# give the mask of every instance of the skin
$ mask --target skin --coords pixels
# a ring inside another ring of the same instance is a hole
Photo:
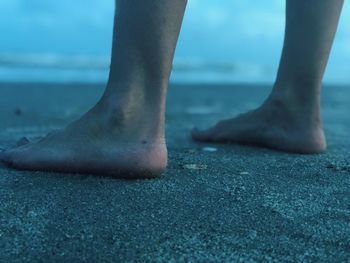
[[[288,0],[286,8],[286,24],[284,45],[277,77],[272,92],[263,104],[257,109],[230,119],[218,122],[214,127],[201,131],[194,129],[192,135],[195,140],[210,142],[254,144],[288,152],[305,153],[320,153],[326,149],[326,144],[320,111],[320,100],[321,84],[333,42],[344,0]]]
[[[167,164],[167,151],[164,133],[164,123],[165,101],[174,53],[187,1],[183,0],[118,0],[114,26],[111,63],[109,79],[106,89],[102,97],[94,107],[78,120],[72,123],[62,130],[50,134],[37,143],[29,143],[16,148],[5,151],[0,158],[9,165],[18,169],[81,173],[89,173],[129,178],[150,178],[159,176],[165,169]]]
[[[166,169],[167,159],[167,152],[164,135],[165,100],[174,52],[180,29],[186,4],[186,0],[119,0],[115,22],[111,64],[109,80],[104,94],[97,104],[81,118],[62,130],[48,135],[37,143],[27,143],[19,147],[5,151],[0,158],[9,165],[18,169],[100,174],[131,178],[149,178],[158,176]],[[343,3],[343,0],[287,0],[287,18],[284,47],[277,77],[273,90],[262,106],[255,110],[231,119],[219,122],[216,126],[205,131],[193,130],[192,134],[194,139],[200,141],[253,144],[260,145],[284,151],[306,153],[318,153],[324,151],[326,146],[320,113],[320,95],[321,83],[333,41]]]

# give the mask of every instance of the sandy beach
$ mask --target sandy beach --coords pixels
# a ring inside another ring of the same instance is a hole
[[[192,126],[207,127],[219,119],[231,116],[258,106],[269,92],[270,87],[266,85],[171,85],[168,96],[167,115],[167,139],[169,151],[169,166],[161,179],[127,181],[89,175],[80,175],[17,171],[0,166],[0,262],[230,262],[241,261],[250,262],[349,262],[350,252],[350,86],[324,86],[322,105],[328,148],[326,153],[318,155],[303,155],[283,153],[266,149],[234,145],[203,144],[192,141],[189,135]],[[4,84],[0,85],[0,148],[4,149],[14,144],[21,137],[35,138],[43,135],[53,129],[59,129],[82,114],[97,101],[103,91],[103,85],[69,84]]]

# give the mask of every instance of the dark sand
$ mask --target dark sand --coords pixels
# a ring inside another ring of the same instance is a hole
[[[206,127],[219,118],[226,117],[257,106],[269,92],[269,86],[202,86],[184,85],[170,87],[167,117],[167,134],[170,160],[168,170],[161,179],[128,181],[90,176],[16,171],[0,166],[0,262],[220,262],[224,261],[273,262],[350,262],[350,87],[325,87],[323,94],[323,113],[329,148],[327,153],[319,155],[300,155],[283,153],[269,150],[235,145],[217,145],[201,144],[190,141],[189,132],[192,126]],[[62,127],[85,111],[100,97],[103,85],[13,85],[1,84],[0,89],[0,147],[4,148],[15,143],[21,137],[26,136],[30,138],[42,135],[51,130]],[[202,147],[215,147],[217,152],[205,151]]]

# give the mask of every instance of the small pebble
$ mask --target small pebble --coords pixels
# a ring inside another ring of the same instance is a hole
[[[198,170],[202,170],[207,169],[207,165],[193,164],[187,164],[182,167],[186,169]]]
[[[218,149],[214,147],[204,147],[203,146],[202,151],[211,152],[216,152]]]
[[[257,231],[255,230],[251,230],[248,232],[248,236],[252,239],[255,239],[257,236]]]

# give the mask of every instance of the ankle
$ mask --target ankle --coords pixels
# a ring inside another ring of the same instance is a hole
[[[271,94],[264,104],[264,108],[268,108],[272,117],[281,119],[281,120],[289,125],[294,127],[298,127],[302,129],[322,129],[322,121],[320,111],[320,107],[319,103],[315,102],[306,102],[292,96],[278,94],[274,93],[276,94]]]
[[[120,84],[117,86],[110,86],[111,90],[107,90],[95,107],[90,113],[90,116],[94,119],[103,130],[109,131],[117,136],[123,134],[133,136],[136,138],[145,138],[149,141],[154,139],[157,140],[164,141],[164,128],[165,96],[155,96],[145,95],[143,89],[134,87],[129,90],[119,90]]]
[[[312,108],[319,107],[320,103],[320,97],[321,83],[317,80],[311,80],[303,79],[305,80],[300,80],[286,81],[276,80],[270,97],[274,98],[278,100],[282,100],[286,103],[301,108]]]

